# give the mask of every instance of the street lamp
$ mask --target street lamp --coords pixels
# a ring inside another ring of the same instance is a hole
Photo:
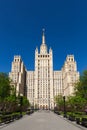
[[[65,96],[63,96],[64,106],[64,117],[67,117],[66,112],[66,107],[65,100]]]
[[[49,111],[50,109],[50,96],[49,98]]]
[[[22,110],[23,100],[23,96],[24,95],[20,94],[20,114],[22,118]]]

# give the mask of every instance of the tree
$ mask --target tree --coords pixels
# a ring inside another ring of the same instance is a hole
[[[87,70],[85,70],[80,78],[79,82],[75,85],[75,95],[81,96],[81,97],[86,99],[87,101]]]
[[[74,96],[70,96],[68,99],[68,103],[71,109],[71,110],[76,111],[84,111],[85,109],[85,107],[87,103],[87,70],[85,70],[80,77],[79,82],[78,81],[75,85],[75,89]]]
[[[86,104],[86,100],[80,96],[70,96],[69,98],[68,96],[67,103],[68,101],[67,105],[68,103],[67,108],[69,105],[70,111],[75,112],[80,111],[84,111],[85,106]]]
[[[29,101],[24,95],[23,98],[23,105],[24,109],[27,109],[30,105]]]
[[[7,74],[4,73],[0,73],[0,97],[2,100],[7,97],[10,96],[10,89],[11,91],[10,81]]]
[[[59,111],[62,110],[63,110],[64,104],[64,103],[62,95],[58,95],[54,97],[54,100],[57,106],[56,106]]]
[[[20,109],[20,95],[16,96],[16,92],[15,87],[10,85],[11,83],[11,82],[7,74],[3,73],[0,73],[0,110],[3,110],[4,113],[13,112],[19,111]],[[23,96],[22,107],[23,110],[25,111],[30,105],[30,104],[27,98]]]

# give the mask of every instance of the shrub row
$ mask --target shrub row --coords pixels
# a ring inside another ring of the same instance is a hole
[[[13,120],[17,120],[21,118],[23,116],[21,114],[17,113],[9,115],[4,115],[0,116],[0,124],[5,123],[5,124],[15,121]]]
[[[66,116],[67,119],[71,121],[76,121],[77,124],[87,127],[87,117],[83,117],[79,116],[81,117],[76,117],[75,113],[68,113]],[[56,113],[58,115],[62,114],[58,111],[54,111],[54,113]],[[64,117],[65,117],[65,116],[64,115]]]

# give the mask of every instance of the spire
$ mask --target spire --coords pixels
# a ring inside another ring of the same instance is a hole
[[[42,44],[45,44],[45,29],[43,27],[42,34]]]
[[[47,47],[45,41],[45,32],[44,34],[45,30],[44,28],[42,31],[42,43],[40,47],[40,53],[42,54],[46,54],[47,52]]]

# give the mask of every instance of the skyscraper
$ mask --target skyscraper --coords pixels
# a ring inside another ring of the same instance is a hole
[[[59,71],[53,71],[53,53],[51,47],[48,52],[45,38],[44,29],[43,31],[42,38],[42,42],[40,48],[40,52],[37,47],[35,51],[35,70],[33,71],[28,71],[23,67],[19,70],[22,71],[15,74],[16,69],[12,69],[11,74],[10,72],[10,77],[12,80],[14,85],[15,83],[18,85],[17,87],[17,93],[22,93],[23,95],[25,94],[29,100],[32,106],[37,107],[41,109],[53,109],[55,105],[54,101],[54,97],[57,95],[64,95],[66,96],[73,95],[74,89],[74,83],[78,81],[79,77],[79,72],[77,72],[77,65],[73,55],[68,55],[64,64],[63,68]],[[14,61],[12,64],[12,68],[18,68],[19,65],[20,67],[20,60],[17,60],[18,63],[16,65],[15,61],[18,56],[16,56],[14,57]],[[15,81],[14,78],[15,76],[15,79],[19,79]],[[22,92],[21,89],[18,89],[18,88],[22,88]],[[20,81],[20,86],[19,84]],[[21,63],[23,64],[23,62]],[[20,77],[19,75],[20,73]],[[23,66],[25,65],[22,65]],[[20,79],[22,80],[19,80]]]

